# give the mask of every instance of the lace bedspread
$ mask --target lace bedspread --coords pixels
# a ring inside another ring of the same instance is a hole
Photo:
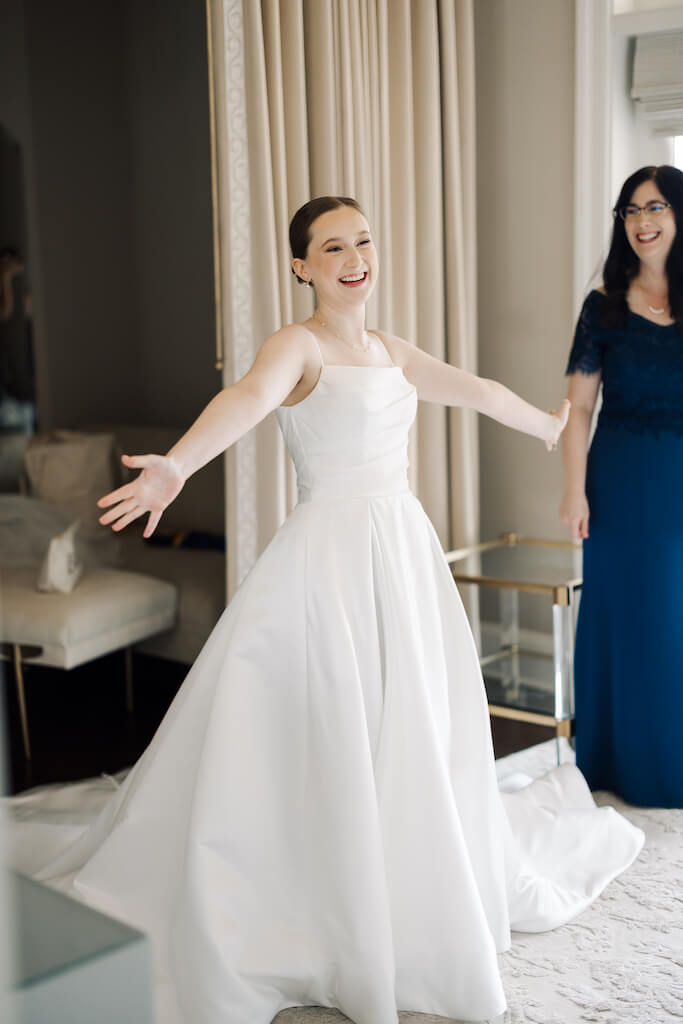
[[[599,898],[573,922],[554,931],[538,934],[514,934],[512,949],[501,958],[503,979],[508,1003],[507,1013],[490,1024],[682,1024],[683,1012],[683,810],[662,810],[630,807],[607,793],[594,795],[598,804],[611,804],[646,833],[646,845],[633,866],[611,883]],[[554,766],[555,742],[551,741],[496,762],[500,779],[520,772],[534,778]],[[275,1024],[342,1024],[346,1019],[337,1011],[319,1008],[296,1008],[279,1013]],[[432,1015],[406,1012],[400,1013],[400,1024],[463,1024]],[[562,740],[562,761],[574,758],[570,747]]]
[[[512,948],[503,958],[503,980],[510,1008],[499,1024],[680,1024],[683,1019],[683,811],[631,807],[608,793],[596,793],[596,803],[612,805],[647,834],[644,848],[633,866],[609,885],[603,894],[574,921],[553,932],[530,935],[514,934]],[[553,743],[514,755],[528,774],[536,776],[543,761],[552,767]],[[409,1024],[426,1024],[425,1018],[414,1017]],[[568,746],[564,747],[564,757],[572,757]]]

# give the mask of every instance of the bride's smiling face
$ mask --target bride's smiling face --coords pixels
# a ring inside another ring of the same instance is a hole
[[[367,301],[375,286],[378,269],[378,258],[366,218],[354,207],[344,206],[326,212],[313,221],[309,230],[310,238],[305,260],[293,260],[293,267],[298,276],[314,284],[318,301],[336,306],[349,303],[359,304]]]

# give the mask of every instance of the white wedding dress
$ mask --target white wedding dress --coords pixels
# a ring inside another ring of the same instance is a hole
[[[485,694],[472,635],[437,536],[407,482],[407,442],[417,395],[398,367],[323,366],[316,389],[298,405],[277,410],[279,422],[298,471],[299,501],[220,619],[146,752],[92,825],[56,857],[48,839],[40,854],[51,864],[35,874],[152,934],[159,966],[159,1024],[269,1024],[280,1009],[301,1003],[338,1007],[356,1024],[397,1024],[397,1008],[477,1021],[498,1015],[506,1006],[496,958],[510,943],[510,928],[541,930],[562,924],[586,906],[638,853],[643,835],[610,808],[596,809],[579,772],[565,765],[518,793],[501,797],[497,787]]]

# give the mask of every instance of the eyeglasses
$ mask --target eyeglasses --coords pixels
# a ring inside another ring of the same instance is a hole
[[[623,221],[634,220],[642,213],[655,217],[662,216],[668,208],[670,210],[671,203],[655,200],[647,202],[643,207],[634,204],[628,204],[613,211],[620,216]]]

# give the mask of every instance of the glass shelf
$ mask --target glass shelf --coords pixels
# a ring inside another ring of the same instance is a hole
[[[51,888],[17,873],[9,872],[9,904],[14,910],[15,947],[11,994],[17,1018],[24,1024],[74,1024],[81,1021],[96,1021],[100,1024],[152,1024],[153,1018],[151,950],[145,935]]]
[[[521,537],[515,534],[505,534],[496,540],[449,552],[446,556],[456,581],[476,583],[485,586],[508,586],[523,592],[552,593],[560,589],[572,591],[580,588],[582,580],[582,546],[573,542],[549,541]]]
[[[507,653],[495,661],[487,664],[485,658],[482,670],[489,704],[505,708],[515,709],[553,717],[555,710],[555,696],[553,684],[553,658],[549,655],[521,651],[516,654]]]
[[[491,715],[511,718],[555,727],[557,736],[570,736],[574,708],[573,685],[573,642],[577,600],[582,584],[582,546],[570,541],[556,541],[522,537],[510,532],[496,539],[446,553],[455,583],[470,584],[498,591],[498,621],[496,625],[497,647],[483,651],[481,663]],[[522,649],[519,616],[520,593],[543,595],[546,602],[548,622],[552,630],[552,653],[544,654]]]

